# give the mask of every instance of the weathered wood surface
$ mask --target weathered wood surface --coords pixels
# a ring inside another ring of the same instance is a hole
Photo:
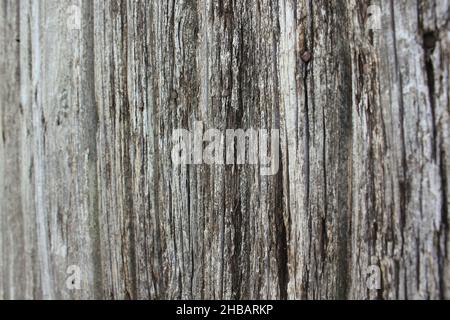
[[[0,299],[30,298],[144,299],[285,298],[292,299],[335,298],[450,299],[449,204],[449,35],[448,0],[317,1],[295,0],[176,0],[172,1],[2,0],[0,7],[1,44],[0,71]],[[174,166],[171,159],[173,129],[192,129],[196,120],[212,128],[280,128],[280,174],[267,177],[260,175],[258,166]],[[66,284],[68,266],[80,266],[82,273],[81,290],[69,290]],[[377,265],[381,271],[381,290],[367,290],[367,269]],[[81,29],[67,28],[71,5],[80,7]],[[369,4],[381,8],[381,31],[369,24]]]

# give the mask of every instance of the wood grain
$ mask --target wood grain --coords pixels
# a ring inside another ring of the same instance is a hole
[[[448,1],[430,0],[316,0],[155,0],[42,0],[2,0],[0,6],[0,191],[0,299],[450,299],[449,218],[449,46]],[[192,130],[198,121],[218,130],[260,128],[280,130],[280,170],[276,176],[262,176],[258,165],[174,165],[171,159],[173,130],[181,128]],[[80,266],[82,277],[81,290],[69,290],[66,284],[68,266]],[[372,265],[381,269],[381,290],[367,289],[368,270]],[[80,29],[67,28],[71,5],[80,9]],[[380,8],[380,29],[370,26],[372,8]]]

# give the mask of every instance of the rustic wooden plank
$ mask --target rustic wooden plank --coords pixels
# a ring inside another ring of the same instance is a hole
[[[209,299],[407,299],[450,298],[448,206],[449,202],[449,108],[448,89],[449,49],[448,1],[428,0],[321,1],[291,0],[104,1],[4,0],[1,5],[0,168],[0,298]],[[175,129],[195,130],[200,124],[206,129],[279,129],[280,137],[278,175],[264,176],[259,165],[175,165],[171,158]],[[369,271],[380,271],[380,290],[368,290]],[[81,290],[74,290],[69,281],[73,266],[81,272]]]

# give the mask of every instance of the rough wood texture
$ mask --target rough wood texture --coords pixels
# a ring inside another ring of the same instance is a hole
[[[0,299],[34,298],[169,299],[268,299],[450,299],[449,196],[449,22],[447,0],[335,0],[138,0],[134,1],[60,0],[2,0],[0,7],[1,52],[0,69]],[[171,159],[173,129],[192,129],[197,120],[209,128],[280,128],[280,172],[274,176],[261,176],[259,166],[243,165],[210,166],[204,165],[174,166]],[[69,290],[66,285],[68,266],[80,266],[82,273],[82,290]],[[380,290],[367,290],[368,267],[379,266],[382,279]],[[80,7],[81,29],[66,28],[71,5]],[[381,31],[370,27],[369,4],[381,8]]]

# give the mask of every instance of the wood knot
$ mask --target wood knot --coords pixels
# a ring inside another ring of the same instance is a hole
[[[430,32],[426,32],[423,37],[423,44],[426,49],[434,49],[437,41],[435,33],[432,31],[428,31]]]
[[[308,51],[306,51],[302,54],[301,59],[302,59],[304,63],[306,63],[310,62],[311,58],[312,60],[312,54]]]

